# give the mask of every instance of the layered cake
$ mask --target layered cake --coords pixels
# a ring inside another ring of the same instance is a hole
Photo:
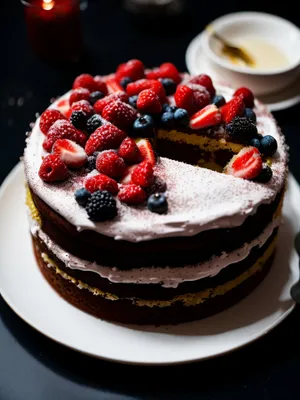
[[[41,272],[52,287],[67,301],[84,311],[106,320],[138,324],[169,324],[195,320],[210,316],[233,305],[251,292],[264,278],[270,269],[275,252],[287,177],[287,150],[283,136],[273,117],[262,104],[255,99],[250,89],[243,87],[235,90],[215,84],[205,73],[193,77],[179,71],[171,62],[147,70],[140,60],[130,60],[116,67],[116,71],[106,76],[81,75],[76,78],[70,91],[52,103],[37,120],[26,142],[24,162],[27,185],[27,199],[34,253]]]

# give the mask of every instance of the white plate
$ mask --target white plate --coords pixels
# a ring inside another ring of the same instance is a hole
[[[202,32],[191,41],[187,48],[185,56],[186,65],[188,72],[192,75],[203,73],[210,75],[213,80],[214,81],[221,84],[226,84],[214,69],[209,59],[205,55],[202,48],[202,39],[205,32]],[[257,98],[267,106],[271,112],[276,111],[283,110],[293,106],[300,102],[300,74],[299,77],[292,85],[278,93],[262,96]]]
[[[48,337],[75,350],[100,358],[124,363],[156,365],[182,363],[205,359],[232,351],[251,342],[265,334],[277,325],[292,311],[294,304],[290,296],[290,288],[298,278],[298,257],[293,247],[294,237],[299,228],[300,212],[298,206],[300,202],[300,189],[291,175],[284,207],[284,224],[281,228],[278,250],[274,264],[268,276],[249,296],[228,310],[201,321],[174,326],[158,327],[140,327],[109,323],[93,317],[77,309],[62,299],[57,294],[43,277],[36,264],[32,251],[24,202],[24,178],[22,165],[18,164],[6,179],[0,191],[0,290],[3,297],[8,304],[23,320]]]

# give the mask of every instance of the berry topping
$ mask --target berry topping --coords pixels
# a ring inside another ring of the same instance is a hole
[[[40,119],[39,125],[42,132],[46,135],[51,126],[58,120],[65,120],[66,118],[60,111],[53,109],[48,109],[42,113]]]
[[[175,93],[177,85],[173,79],[167,78],[163,78],[160,80],[165,90],[167,96],[172,95]]]
[[[189,125],[192,129],[201,129],[219,124],[221,121],[221,114],[218,108],[214,104],[210,104],[205,107],[191,116],[190,120]]]
[[[199,74],[201,75],[196,76],[190,80],[190,83],[194,83],[202,86],[205,87],[210,94],[211,97],[214,97],[216,92],[214,87],[213,84],[212,80],[209,76],[204,74]]]
[[[89,90],[85,88],[80,87],[78,88],[73,90],[70,96],[69,101],[70,106],[75,102],[77,102],[81,100],[89,100],[90,95],[90,91]]]
[[[90,177],[86,179],[85,183],[85,187],[90,193],[94,193],[98,190],[105,190],[112,194],[117,194],[118,192],[118,186],[117,182],[113,179],[103,174],[99,174]]]
[[[161,121],[163,124],[164,125],[170,128],[173,128],[175,124],[174,115],[174,113],[170,111],[165,111],[161,116]]]
[[[271,180],[272,176],[273,175],[272,170],[268,165],[264,165],[262,169],[262,170],[258,176],[254,179],[256,182],[265,183],[269,182]]]
[[[155,193],[151,195],[150,195],[148,199],[147,204],[149,211],[160,214],[166,213],[168,209],[168,205],[166,195],[163,193]]]
[[[160,113],[162,109],[162,108],[159,97],[158,96],[154,91],[150,89],[146,89],[139,93],[137,103],[137,109],[143,112],[156,113]]]
[[[85,206],[91,195],[91,193],[87,190],[85,188],[81,188],[77,190],[76,190],[74,194],[75,199],[77,203],[81,206]]]
[[[116,71],[115,78],[116,76],[117,81],[121,81],[122,78],[129,77],[134,81],[135,81],[144,77],[144,67],[143,63],[139,60],[135,59],[133,59],[119,65]]]
[[[99,91],[95,91],[93,92],[92,92],[87,100],[89,101],[91,105],[94,105],[97,101],[101,99],[105,96],[103,92]]]
[[[138,95],[141,91],[148,89],[150,89],[154,91],[159,97],[161,101],[165,101],[166,95],[164,88],[161,82],[156,80],[145,79],[141,79],[139,80],[131,83],[127,85],[126,90],[127,94],[130,96]]]
[[[68,139],[58,139],[54,144],[52,149],[54,153],[58,154],[64,163],[70,168],[81,168],[85,164],[87,160],[87,156],[83,148],[74,142]]]
[[[262,160],[261,155],[258,149],[254,147],[248,147],[242,148],[237,155],[233,156],[229,163],[224,167],[224,173],[237,177],[245,179],[253,179],[257,177],[261,173],[262,169]]]
[[[149,186],[153,183],[154,179],[153,172],[153,166],[150,162],[146,161],[144,161],[135,167],[132,173],[131,178],[132,182],[145,188]]]
[[[181,108],[179,108],[175,110],[174,115],[174,120],[176,125],[185,126],[185,127],[189,125],[189,118],[188,114],[186,110]]]
[[[137,112],[134,108],[127,104],[119,100],[115,100],[117,101],[111,102],[105,106],[102,112],[102,117],[108,121],[109,121],[121,129],[126,129],[132,126],[133,123],[137,116]]]
[[[235,117],[239,116],[243,116],[245,107],[242,96],[237,96],[232,99],[227,103],[223,106],[220,109],[222,116],[222,120],[227,124],[232,121]]]
[[[70,121],[74,127],[78,129],[83,130],[86,128],[87,118],[87,116],[85,112],[81,111],[73,111],[70,117]]]
[[[45,156],[40,167],[39,172],[39,176],[43,181],[48,182],[62,181],[68,178],[69,174],[68,168],[57,154],[52,154]]]
[[[212,103],[216,105],[217,107],[221,107],[221,106],[225,105],[226,101],[224,97],[221,95],[215,95],[212,99]]]
[[[71,108],[72,112],[77,111],[81,111],[83,112],[89,117],[94,114],[94,110],[90,103],[86,100],[81,100],[74,103],[73,103]]]
[[[105,124],[95,130],[95,131],[89,138],[86,143],[85,150],[88,155],[92,155],[96,151],[98,151],[118,148],[122,141],[125,139],[126,135],[122,130],[111,124]]]
[[[256,114],[254,112],[251,108],[245,108],[244,113],[244,117],[248,118],[249,120],[255,124],[256,124],[257,118],[256,119]]]
[[[130,133],[131,136],[140,137],[150,137],[148,138],[154,137],[155,133],[154,126],[154,122],[153,118],[149,115],[145,114],[145,115],[138,117],[134,122],[132,131]]]
[[[123,175],[124,172],[126,167],[124,160],[114,151],[110,150],[111,151],[105,151],[99,154],[96,161],[96,169],[100,172],[108,176],[113,178],[117,178]]]
[[[177,107],[186,109],[189,114],[192,114],[195,110],[194,99],[194,95],[193,90],[189,87],[185,85],[178,85],[174,96],[175,104],[176,102]]]
[[[251,90],[245,87],[240,87],[234,92],[233,96],[242,96],[245,106],[245,107],[249,108],[253,108],[254,106],[254,96]]]
[[[248,144],[251,139],[256,138],[257,134],[257,128],[248,118],[244,117],[235,117],[230,123],[226,125],[226,129],[234,139],[236,139],[243,143]]]
[[[130,97],[129,98],[128,102],[132,107],[137,108],[137,103],[138,95],[135,95]]]
[[[271,135],[267,135],[263,137],[262,138],[260,143],[261,145],[261,153],[268,157],[274,155],[277,150],[277,146],[278,147],[276,139],[272,136]]]
[[[93,116],[89,118],[86,124],[86,129],[89,135],[90,135],[98,128],[102,125],[102,121],[99,115],[98,114],[94,114]]]
[[[143,203],[146,199],[146,194],[144,190],[138,185],[134,184],[128,184],[121,187],[119,192],[118,195],[118,199],[122,202],[126,203],[127,204],[134,205]]]
[[[86,141],[86,135],[80,131],[75,128],[69,121],[65,120],[57,120],[51,127],[48,132],[48,134],[43,143],[43,147],[46,151],[50,152],[55,141],[59,139],[69,139],[73,141],[82,146],[84,146]]]
[[[153,167],[155,165],[156,161],[156,159],[154,151],[152,146],[149,140],[145,139],[142,139],[137,142],[137,143],[142,159],[142,161],[146,161],[150,163]]]
[[[141,153],[134,139],[128,137],[123,140],[118,150],[118,155],[124,159],[124,160],[127,164],[131,164],[139,162],[142,157]]]
[[[103,190],[99,190],[93,193],[92,193],[86,205],[85,204],[85,209],[90,219],[97,222],[101,221],[110,220],[114,218],[117,214],[117,209],[116,202],[112,195],[107,191]]]
[[[90,172],[94,170],[95,168],[96,170],[96,161],[97,157],[100,152],[96,152],[92,155],[87,157],[86,169]]]
[[[127,85],[132,82],[133,82],[133,79],[129,77],[125,77],[120,80],[120,84],[125,91],[127,86]]]
[[[120,100],[125,103],[128,101],[128,95],[124,92],[116,92],[118,93],[114,93],[107,96],[102,99],[98,100],[94,105],[94,109],[96,113],[101,114],[102,114],[103,109],[110,103],[113,101]]]

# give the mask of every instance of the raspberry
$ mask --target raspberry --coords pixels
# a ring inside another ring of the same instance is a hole
[[[100,76],[95,76],[94,78],[95,86],[93,91],[91,92],[98,92],[96,91],[103,93],[105,95],[107,95],[108,91],[106,84]]]
[[[96,169],[100,172],[110,177],[115,178],[122,176],[125,170],[126,166],[124,160],[114,151],[106,151],[99,154],[96,161]]]
[[[243,97],[242,96],[239,96],[235,97],[223,106],[220,109],[222,116],[223,121],[227,124],[232,121],[235,117],[239,116],[243,116],[245,108],[245,105],[243,101]]]
[[[71,108],[72,112],[75,111],[81,111],[85,113],[87,117],[89,117],[94,114],[94,110],[90,103],[86,100],[81,100],[73,103]]]
[[[135,163],[139,161],[141,157],[141,153],[134,139],[128,137],[123,140],[123,141],[120,146],[118,151],[118,155],[123,158],[126,163],[131,164]]]
[[[107,94],[107,89],[106,85],[101,78],[102,77],[98,77],[98,76],[94,78],[92,75],[88,74],[82,74],[76,78],[73,84],[73,89],[75,89],[79,88],[79,87],[88,89],[91,92],[97,91],[101,91],[102,93]]]
[[[102,113],[102,117],[113,124],[121,129],[125,130],[132,126],[133,123],[137,117],[137,112],[134,108],[127,104],[119,100],[109,103],[103,110]]]
[[[215,88],[214,88],[212,80],[209,76],[204,74],[199,74],[201,75],[196,76],[190,80],[190,83],[201,85],[206,88],[209,93],[211,97],[214,97],[216,92]]]
[[[95,131],[89,138],[86,143],[85,150],[88,155],[92,155],[96,151],[114,149],[118,148],[122,141],[125,139],[126,135],[122,130],[111,124],[105,124],[95,130]]]
[[[106,105],[107,105],[111,102],[117,100],[121,100],[122,102],[127,103],[128,101],[128,95],[124,92],[116,92],[118,93],[114,93],[107,96],[102,99],[98,100],[94,105],[94,109],[97,114],[102,114],[102,112]]]
[[[87,137],[80,131],[75,128],[69,121],[65,120],[57,120],[51,127],[48,132],[48,134],[43,143],[43,147],[46,151],[50,152],[55,141],[59,139],[69,139],[80,145],[84,147]]]
[[[139,204],[143,203],[146,199],[146,194],[144,190],[138,185],[134,184],[129,184],[127,185],[123,185],[120,189],[118,196],[118,199],[122,202],[126,203],[127,204]]]
[[[147,161],[144,161],[138,165],[133,171],[131,177],[133,183],[139,185],[143,187],[147,187],[151,185],[153,182],[153,167],[151,163]]]
[[[91,194],[85,206],[85,209],[90,219],[97,222],[102,221],[113,219],[117,214],[117,210],[116,201],[108,191],[99,190]]]
[[[146,89],[139,93],[138,99],[137,102],[137,107],[140,111],[148,113],[160,113],[162,109],[162,108],[159,97],[158,96],[154,91],[150,89]]]
[[[60,111],[53,109],[49,109],[45,111],[41,114],[40,121],[39,123],[41,131],[45,134],[47,134],[49,129],[53,124],[55,122],[58,120],[65,120],[66,118]]]
[[[70,106],[75,102],[77,102],[81,100],[88,100],[90,95],[90,91],[88,89],[79,87],[79,88],[73,90],[70,96],[69,101]]]
[[[43,181],[48,182],[62,181],[68,178],[69,174],[68,168],[57,154],[52,154],[45,156],[40,167],[39,172],[39,176]]]
[[[233,95],[234,97],[237,96],[242,96],[245,106],[245,107],[249,108],[253,108],[254,106],[254,96],[252,91],[246,87],[241,87],[237,89],[236,90]]]
[[[144,77],[144,67],[143,63],[139,60],[136,59],[132,59],[125,63],[119,65],[116,71],[115,78],[116,76],[117,81],[120,81],[122,78],[127,77],[131,78],[132,80],[136,80],[140,79]]]
[[[188,84],[189,87],[193,90],[194,98],[194,104],[196,111],[198,111],[206,106],[210,103],[211,99],[211,97],[207,89],[200,85],[194,84]]]
[[[138,95],[141,91],[148,89],[152,89],[159,97],[161,102],[164,103],[166,98],[166,94],[163,86],[161,82],[156,80],[144,79],[140,79],[140,80],[128,84],[126,88],[126,93],[130,96]]]
[[[118,186],[117,182],[113,179],[103,174],[97,174],[99,175],[92,176],[86,179],[84,186],[91,193],[93,193],[98,190],[106,190],[110,193],[113,194],[117,194],[118,192]]]
[[[189,87],[185,85],[178,85],[176,91],[174,95],[174,99],[177,107],[181,108],[186,109],[189,114],[193,114],[195,111],[194,99],[194,95],[193,90]]]

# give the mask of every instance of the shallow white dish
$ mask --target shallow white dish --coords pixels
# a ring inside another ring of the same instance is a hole
[[[202,38],[205,32],[202,32],[194,38],[190,43],[187,48],[185,56],[186,65],[188,72],[192,75],[203,73],[210,75],[214,82],[220,85],[224,85],[238,87],[238,85],[233,85],[226,81],[223,76],[218,73],[204,52]],[[300,74],[294,83],[290,86],[278,92],[262,96],[258,96],[258,99],[266,105],[267,105],[271,112],[283,110],[291,107],[299,103],[300,103]]]
[[[131,326],[109,323],[93,317],[77,309],[62,299],[57,294],[43,277],[36,264],[32,251],[24,200],[24,178],[22,165],[18,164],[7,177],[0,191],[0,291],[5,301],[27,323],[51,339],[80,352],[103,359],[125,363],[151,365],[176,364],[206,359],[229,352],[247,344],[264,335],[282,321],[294,309],[294,303],[290,296],[290,288],[298,278],[298,258],[293,245],[295,235],[299,228],[300,214],[298,205],[300,201],[300,188],[291,175],[284,207],[284,224],[281,228],[278,251],[271,272],[255,291],[235,306],[214,316],[201,321],[176,326],[156,327],[151,326],[145,327]]]

